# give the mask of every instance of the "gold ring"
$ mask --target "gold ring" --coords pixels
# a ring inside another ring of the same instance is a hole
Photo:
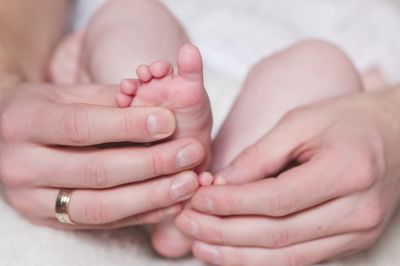
[[[56,201],[55,208],[56,217],[59,222],[63,224],[68,224],[72,225],[76,224],[70,219],[68,212],[68,208],[71,196],[71,195],[73,191],[69,189],[61,189],[58,194]]]

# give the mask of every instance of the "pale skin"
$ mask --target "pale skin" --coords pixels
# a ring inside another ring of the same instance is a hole
[[[200,189],[191,200],[192,210],[184,210],[176,220],[178,227],[188,235],[196,239],[193,246],[193,254],[200,259],[217,265],[309,265],[326,260],[355,253],[371,247],[381,235],[391,216],[398,207],[400,192],[400,159],[397,154],[399,125],[400,93],[399,88],[387,88],[381,79],[368,77],[363,86],[359,76],[343,53],[329,44],[317,41],[309,41],[297,45],[264,60],[253,69],[243,90],[215,142],[216,149],[214,167],[217,171],[215,183],[220,185]],[[294,161],[298,162],[295,166],[285,170],[285,166]],[[241,117],[247,117],[241,124],[235,123]],[[241,128],[246,128],[251,134],[244,134]],[[365,89],[378,91],[374,93],[365,93]],[[256,112],[258,117],[251,116],[251,112]],[[259,105],[266,111],[260,113]]]
[[[137,68],[137,73],[138,79],[129,79],[121,81],[121,92],[116,95],[116,101],[120,107],[132,106],[162,106],[170,109],[174,111],[177,121],[177,129],[171,139],[178,139],[188,137],[194,137],[201,141],[206,150],[206,157],[203,163],[194,170],[199,173],[209,168],[211,160],[211,136],[212,120],[210,104],[204,87],[202,58],[199,49],[193,45],[187,43],[179,51],[176,72],[171,64],[166,61],[156,61],[148,65],[142,65]],[[161,254],[170,257],[178,257],[184,255],[189,252],[191,245],[191,241],[174,228],[173,220],[155,226],[152,236],[153,247]],[[212,177],[205,175],[199,175],[199,181],[200,185],[209,185],[213,182]]]
[[[77,85],[63,86],[46,83],[46,66],[54,46],[60,39],[64,30],[70,1],[35,0],[29,1],[1,0],[0,6],[5,9],[1,22],[0,50],[1,66],[0,137],[0,175],[7,202],[25,217],[34,223],[64,229],[105,229],[158,222],[180,211],[182,202],[192,195],[198,187],[197,175],[190,171],[184,171],[201,164],[205,156],[203,146],[198,140],[191,138],[170,141],[159,145],[97,148],[96,144],[120,142],[148,143],[164,139],[175,133],[176,119],[172,112],[160,107],[134,107],[122,109],[115,104],[114,96],[119,90],[118,86],[90,85]],[[56,221],[54,214],[54,202],[60,188],[74,188],[70,205],[70,217],[78,226],[63,225]],[[190,155],[180,153],[186,147],[195,152]],[[48,7],[55,12],[48,12],[43,6]],[[135,202],[126,206],[122,202]],[[27,55],[20,51],[30,51]]]
[[[182,231],[197,240],[193,246],[193,253],[202,260],[221,265],[265,265],[265,261],[273,265],[305,265],[367,248],[378,238],[398,203],[399,187],[396,177],[399,172],[396,148],[399,144],[396,135],[398,129],[399,97],[397,90],[387,90],[372,94],[363,94],[360,79],[345,56],[329,44],[318,42],[307,42],[265,60],[250,73],[249,80],[230,115],[215,144],[221,153],[216,153],[213,168],[220,170],[215,183],[230,185],[201,188],[192,199],[193,210],[186,210],[177,218],[177,224]],[[231,121],[240,120],[238,113],[243,114],[251,121],[254,106],[269,106],[262,114],[275,114],[271,116],[261,116],[263,128],[258,122],[252,122],[254,135],[240,136],[242,124],[235,124]],[[294,101],[284,105],[265,104],[265,99],[271,99],[271,103],[280,103],[287,100],[287,90],[297,96]],[[300,162],[300,166],[281,172],[285,164],[294,159]],[[299,106],[346,94],[354,95],[298,108]],[[352,219],[338,223],[337,217],[348,217]],[[239,147],[235,149],[225,143],[233,143]],[[254,104],[254,99],[264,100],[258,104]],[[267,175],[279,178],[262,179]],[[235,157],[226,170],[225,165]],[[298,71],[304,71],[304,75],[298,76]],[[253,94],[266,97],[249,97]],[[227,215],[238,215],[234,219]],[[242,148],[246,151],[239,155]],[[350,212],[353,216],[344,215]],[[96,94],[90,93],[88,98]]]
[[[174,112],[176,119],[176,128],[174,134],[170,136],[169,141],[177,140],[182,141],[189,139],[198,140],[200,145],[190,147],[178,154],[195,160],[185,167],[199,173],[209,167],[211,158],[211,133],[212,121],[210,104],[204,88],[202,71],[203,67],[200,53],[197,48],[191,45],[184,45],[188,40],[186,34],[176,20],[158,1],[138,0],[134,1],[120,0],[114,0],[104,5],[96,14],[83,33],[79,33],[64,42],[58,50],[51,65],[52,80],[57,84],[94,83],[119,83],[121,78],[137,76],[138,80],[126,79],[121,84],[121,92],[115,97],[119,107],[136,106],[157,106],[167,108]],[[181,257],[190,251],[191,241],[174,228],[173,219],[155,227],[152,236],[153,247],[161,254],[168,257]],[[187,185],[189,189],[197,188],[198,183]],[[131,97],[136,94],[133,103]],[[131,171],[138,171],[132,166]],[[158,17],[155,23],[154,16]],[[65,70],[73,70],[66,73]],[[173,65],[177,66],[175,71]]]

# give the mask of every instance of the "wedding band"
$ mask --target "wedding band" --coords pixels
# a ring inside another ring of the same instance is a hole
[[[70,218],[68,212],[68,206],[70,201],[72,190],[66,189],[61,189],[58,194],[56,201],[55,208],[56,217],[59,222],[63,224],[68,224],[72,225],[75,224]]]

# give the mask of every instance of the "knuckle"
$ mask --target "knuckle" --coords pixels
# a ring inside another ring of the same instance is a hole
[[[266,245],[266,247],[271,247],[272,244],[272,248],[281,248],[289,246],[291,243],[290,235],[289,234],[286,228],[282,226],[280,226],[280,227],[273,231],[271,235],[270,235],[265,238],[268,238],[268,242]]]
[[[103,224],[110,222],[108,209],[106,207],[101,201],[97,200],[93,200],[93,201],[89,203],[84,207],[84,211],[83,215],[85,220],[92,224],[98,225]]]
[[[226,243],[226,238],[224,232],[225,231],[220,229],[222,228],[218,228],[214,230],[213,235],[213,239],[215,244],[220,245],[225,245]]]
[[[90,138],[91,134],[90,129],[89,119],[87,111],[83,108],[79,107],[75,107],[71,110],[68,110],[68,112],[63,113],[60,118],[61,122],[61,130],[62,134],[66,139],[72,143],[79,144],[84,144],[88,142]]]
[[[87,186],[93,188],[106,188],[110,185],[110,181],[109,174],[104,163],[104,162],[101,161],[96,159],[88,163],[85,167],[84,181]]]
[[[227,215],[234,215],[238,213],[239,207],[241,204],[242,200],[241,196],[237,195],[227,195],[226,197],[224,207],[223,205],[224,213]]]
[[[22,169],[20,167],[16,167],[14,163],[8,162],[1,162],[0,165],[0,178],[5,185],[11,187],[20,187],[28,184],[30,180],[29,175],[26,175],[22,173]]]
[[[375,196],[368,205],[367,210],[363,211],[361,215],[362,216],[361,225],[363,229],[372,229],[381,227],[385,220],[385,210],[383,206],[382,201],[379,196]]]
[[[285,216],[294,212],[295,210],[295,204],[293,200],[290,195],[286,195],[279,190],[273,190],[273,191],[270,197],[271,197],[267,203],[269,205],[266,209],[266,215],[270,215],[276,217],[280,217]]]
[[[161,196],[160,189],[158,188],[154,189],[154,188],[150,190],[149,191],[147,194],[149,204],[151,209],[157,209],[161,207],[168,202],[163,202],[162,198],[161,200]]]
[[[123,117],[123,122],[122,126],[123,132],[126,134],[128,134],[134,131],[131,130],[134,130],[134,122],[131,115],[127,112],[125,112],[122,117]]]
[[[379,174],[378,167],[375,165],[373,157],[364,153],[362,154],[358,152],[356,156],[355,154],[349,165],[350,169],[348,172],[352,178],[352,187],[357,190],[366,190],[373,186],[379,178]]]
[[[149,151],[148,158],[147,169],[147,173],[152,176],[158,176],[162,171],[161,166],[164,164],[160,163],[160,158],[157,152],[154,152],[154,151],[150,149]]]
[[[138,130],[142,130],[144,132],[148,132],[146,123],[141,119],[134,115],[131,110],[127,109],[126,109],[122,116],[121,131],[127,136],[131,136],[134,132],[138,132]]]

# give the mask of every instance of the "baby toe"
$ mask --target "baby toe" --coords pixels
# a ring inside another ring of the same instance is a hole
[[[123,94],[130,95],[134,95],[137,91],[140,85],[140,81],[136,79],[125,79],[121,81],[120,86],[120,90]]]
[[[203,64],[201,54],[198,48],[195,46],[191,44],[186,44],[179,50],[178,59],[178,70],[180,75],[186,78],[202,79]]]
[[[214,180],[214,178],[212,174],[208,172],[204,172],[199,175],[199,181],[201,186],[211,186],[213,184]]]
[[[133,99],[132,96],[130,96],[120,92],[116,94],[115,99],[118,107],[122,108],[129,107],[131,104]]]
[[[151,75],[150,67],[147,65],[140,65],[136,70],[137,77],[143,82],[149,82],[153,77],[152,73]]]
[[[161,78],[171,73],[172,67],[170,63],[166,61],[160,60],[152,63],[149,68],[150,68],[150,71],[153,77],[157,78]]]

